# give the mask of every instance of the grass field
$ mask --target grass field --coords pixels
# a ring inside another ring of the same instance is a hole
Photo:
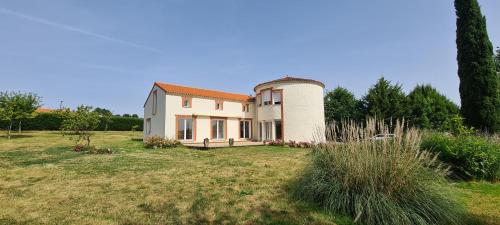
[[[267,146],[219,149],[207,151],[193,150],[181,147],[173,149],[153,150],[144,148],[140,139],[142,133],[120,132],[98,132],[92,142],[99,147],[109,147],[115,152],[110,155],[93,155],[73,152],[70,146],[74,143],[56,132],[26,132],[10,141],[0,136],[0,224],[351,224],[351,220],[341,216],[328,214],[309,204],[294,201],[288,194],[287,186],[306,163],[309,150]],[[492,224],[500,220],[500,185],[484,183],[457,183],[456,188],[457,196],[464,202],[477,221]]]

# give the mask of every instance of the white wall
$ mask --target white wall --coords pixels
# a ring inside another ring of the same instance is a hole
[[[282,102],[283,108],[283,117],[282,119],[284,140],[305,141],[309,142],[314,141],[324,141],[324,136],[315,137],[318,133],[318,129],[324,129],[324,116],[323,87],[316,84],[300,82],[278,82],[260,86],[256,91],[257,94],[263,89],[270,88],[283,90]],[[275,120],[281,118],[281,105],[263,105],[257,109],[258,113],[257,117],[259,122]],[[319,138],[321,140],[314,140]]]
[[[166,109],[165,96],[165,92],[155,85],[150,92],[144,107],[144,126],[143,128],[144,138],[151,136],[156,136],[165,137],[165,115]],[[153,93],[156,89],[157,93],[157,110],[155,115],[153,115]],[[148,133],[146,120],[151,117],[151,132],[149,135]]]
[[[191,108],[186,108],[182,107],[182,96],[180,95],[166,94],[166,102],[167,108],[165,116],[165,131],[166,137],[175,138],[176,127],[176,115],[197,115],[196,134],[196,140],[193,142],[202,142],[204,138],[211,138],[210,117],[221,117],[228,118],[227,123],[227,134],[228,138],[233,138],[237,141],[239,138],[238,130],[239,125],[238,118],[254,118],[254,102],[247,102],[243,104],[249,104],[249,112],[242,112],[242,102],[223,100],[223,110],[215,110],[215,99],[204,98],[192,96],[192,101]]]

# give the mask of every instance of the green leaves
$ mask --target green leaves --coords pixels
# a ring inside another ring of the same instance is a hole
[[[486,19],[482,14],[477,0],[455,0],[455,4],[457,19],[457,37],[456,41],[457,47],[458,75],[460,79],[460,85],[459,89],[461,98],[461,107],[462,115],[465,119],[466,124],[485,131],[495,132],[500,131],[500,112],[499,79],[495,68],[495,64],[493,56],[493,47],[489,39],[486,27]]]
[[[365,115],[368,116],[375,117],[383,119],[391,119],[403,118],[405,115],[405,94],[403,93],[401,85],[399,84],[392,85],[391,82],[381,77],[376,84],[369,89],[367,94],[363,97],[362,102]]]
[[[63,116],[63,121],[61,126],[61,130],[63,133],[63,135],[72,135],[76,137],[76,144],[82,140],[86,141],[88,147],[90,144],[90,136],[92,135],[92,131],[98,127],[100,120],[99,113],[92,111],[92,107],[80,105],[75,111],[65,110],[60,112]]]
[[[339,122],[343,120],[352,120],[350,119],[356,120],[360,118],[360,113],[357,109],[359,102],[351,92],[346,89],[341,87],[338,87],[333,90],[327,93],[324,98],[325,110],[325,116],[326,122],[330,122],[337,121]]]

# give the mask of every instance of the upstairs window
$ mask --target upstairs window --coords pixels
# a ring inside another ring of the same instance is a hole
[[[152,111],[152,115],[156,115],[157,109],[157,90],[154,90],[153,93],[153,102]]]
[[[272,94],[271,90],[266,90],[262,91],[262,100],[264,105],[270,105],[272,104],[271,97],[271,92]]]
[[[259,93],[259,95],[257,95],[257,102],[259,107],[262,106],[262,97]]]
[[[191,105],[192,99],[188,97],[183,97],[182,100],[182,107],[185,108],[191,108]]]
[[[249,112],[249,104],[242,104],[242,111],[245,112]]]
[[[282,100],[282,96],[281,91],[273,91],[272,96],[273,100],[273,104],[281,104]]]
[[[223,110],[223,101],[217,100],[215,102],[215,110]]]

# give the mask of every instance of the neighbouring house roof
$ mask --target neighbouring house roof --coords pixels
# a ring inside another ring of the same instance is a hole
[[[155,86],[156,85],[167,93],[185,95],[205,97],[212,98],[229,100],[249,102],[247,101],[253,101],[254,99],[252,96],[248,95],[231,93],[213,90],[204,89],[177,85],[158,82],[155,82]]]
[[[301,78],[293,77],[286,75],[285,77],[278,79],[262,83],[259,84],[254,87],[254,92],[260,86],[269,84],[273,83],[286,82],[298,82],[311,83],[316,84],[324,88],[325,86],[322,82],[310,79]]]
[[[46,108],[39,107],[41,108],[37,108],[35,111],[38,113],[48,113],[56,111],[57,110]]]

